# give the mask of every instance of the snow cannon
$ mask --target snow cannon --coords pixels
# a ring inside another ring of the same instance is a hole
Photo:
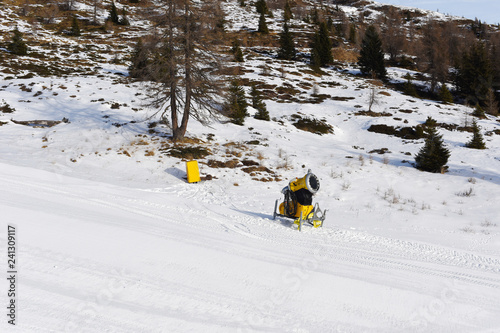
[[[303,224],[309,224],[316,228],[322,226],[326,215],[326,211],[321,211],[318,204],[312,205],[312,197],[317,193],[320,188],[320,183],[318,177],[309,170],[303,178],[297,178],[289,182],[288,186],[284,187],[281,192],[284,196],[283,202],[278,205],[279,200],[276,200],[273,218],[274,220],[277,216],[294,219],[294,223],[298,226],[300,232]]]

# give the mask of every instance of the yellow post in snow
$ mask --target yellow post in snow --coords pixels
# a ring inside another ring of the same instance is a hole
[[[199,171],[198,162],[195,160],[191,161],[186,162],[187,181],[190,183],[198,182],[201,180]]]

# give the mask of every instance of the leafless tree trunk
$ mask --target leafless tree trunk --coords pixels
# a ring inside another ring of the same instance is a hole
[[[220,63],[210,48],[211,44],[206,40],[210,32],[204,28],[203,19],[198,12],[200,8],[189,0],[163,0],[162,4],[165,11],[159,18],[157,28],[161,33],[161,37],[157,39],[153,51],[155,59],[151,61],[148,69],[149,79],[159,84],[152,85],[152,92],[155,97],[152,104],[159,108],[158,114],[166,124],[170,115],[170,124],[172,131],[172,140],[177,141],[182,140],[186,133],[189,120],[191,117],[205,124],[219,112],[219,106],[220,84],[213,73]]]
[[[97,12],[100,6],[100,4],[102,0],[93,0],[93,24],[97,25],[98,24],[97,19]]]
[[[486,96],[485,107],[485,112],[491,115],[496,116],[498,115],[499,111],[499,105],[496,99],[496,97],[493,89],[491,88],[490,88]]]
[[[449,54],[448,45],[443,35],[443,29],[437,22],[429,22],[424,31],[424,39],[423,41],[424,45],[423,56],[425,71],[431,75],[431,91],[435,91],[438,82],[446,82],[449,71]]]

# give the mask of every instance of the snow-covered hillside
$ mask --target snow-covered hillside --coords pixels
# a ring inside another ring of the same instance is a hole
[[[88,62],[88,73],[59,76],[23,76],[4,68],[0,76],[0,155],[0,250],[4,255],[1,267],[8,278],[8,225],[16,229],[16,327],[8,324],[9,280],[0,283],[4,311],[0,331],[41,332],[494,332],[500,330],[500,195],[500,125],[495,117],[479,120],[488,150],[464,148],[472,133],[456,130],[471,123],[473,109],[410,97],[358,77],[358,69],[348,66],[325,69],[319,77],[303,62],[276,62],[273,57],[248,48],[242,80],[257,82],[276,94],[265,102],[273,120],[268,122],[248,117],[244,126],[214,121],[208,128],[191,120],[188,129],[189,142],[174,146],[164,134],[169,130],[148,118],[156,111],[144,106],[144,85],[127,80],[127,63],[112,64],[112,53],[97,60],[81,50],[79,61]],[[272,219],[274,203],[290,179],[303,176],[309,168],[320,178],[321,188],[313,200],[329,211],[323,228],[305,227],[300,233],[290,219]],[[367,131],[374,123],[409,128],[423,123],[430,116],[443,126],[438,129],[451,153],[448,173],[434,174],[418,171],[411,165],[424,140],[410,140]],[[213,178],[193,185],[185,182],[185,160],[171,156],[178,147],[193,147],[209,153],[198,159],[202,176]],[[297,129],[292,123],[307,116],[331,124],[334,133],[319,135]],[[402,81],[408,71],[392,68],[388,70],[392,81]],[[375,90],[378,97],[372,113],[367,113],[369,95]],[[51,127],[32,123],[36,120],[63,121]],[[52,35],[42,30],[43,39]],[[293,102],[286,98],[292,92]]]

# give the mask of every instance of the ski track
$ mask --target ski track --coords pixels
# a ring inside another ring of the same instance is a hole
[[[415,289],[414,279],[407,278],[416,275],[423,281],[436,277],[443,281],[458,281],[465,287],[475,285],[500,290],[500,259],[437,246],[377,236],[355,231],[338,229],[331,225],[320,229],[307,228],[301,233],[297,232],[290,221],[281,219],[273,220],[242,213],[241,203],[226,195],[223,188],[205,183],[195,187],[183,184],[152,190],[129,190],[118,193],[111,187],[79,186],[77,191],[67,191],[63,185],[57,186],[52,183],[39,184],[0,177],[0,181],[8,186],[12,194],[46,198],[50,203],[62,199],[90,212],[95,208],[101,211],[127,213],[129,218],[122,220],[102,218],[102,224],[168,240],[180,242],[285,267],[308,263],[311,270],[330,276],[352,278],[361,272],[370,271],[370,276],[363,276],[363,281],[408,290]],[[187,288],[185,284],[157,276],[150,277],[80,258],[23,245],[23,254],[31,277],[23,280],[26,289],[38,289],[48,296],[60,298],[70,306],[76,306],[77,313],[70,309],[62,311],[72,314],[60,331],[72,331],[75,324],[92,327],[92,320],[97,321],[112,331],[145,331],[149,326],[137,320],[142,316],[157,322],[169,322],[168,327],[217,327],[218,331],[233,331],[241,327],[245,317],[262,316],[262,311],[256,311],[252,303],[224,292],[199,288]],[[264,323],[251,325],[253,330],[271,332],[281,325],[300,327],[304,322],[290,317],[285,308],[266,314]],[[498,300],[492,296],[463,292],[457,297],[460,302],[489,309],[493,312],[497,309]],[[99,310],[111,307],[115,311],[126,312],[131,319],[124,322],[99,315]],[[75,290],[72,284],[74,280],[101,287],[103,296],[90,291]],[[307,326],[326,331],[331,327],[329,322],[307,318]],[[389,318],[387,314],[372,313],[366,308],[362,313],[365,318],[384,316],[386,321],[394,321],[394,326],[402,325],[397,318]],[[187,267],[168,267],[180,275],[204,274],[203,269],[197,271]],[[149,298],[158,300],[166,285],[169,290],[169,300],[162,306],[159,300],[152,305],[147,302]],[[181,197],[190,204],[170,205],[164,202],[171,196]],[[240,283],[250,289],[255,286],[255,282],[243,278]],[[41,318],[49,318],[55,308],[39,314]],[[129,293],[142,296],[139,300],[128,297]],[[387,272],[392,272],[392,280],[386,280]],[[149,194],[139,199],[139,192]],[[63,272],[58,279],[54,271]],[[48,319],[43,326],[52,327]],[[354,313],[360,309],[342,310]],[[106,302],[98,302],[100,297],[106,298]],[[114,281],[112,288],[105,284]],[[43,303],[43,298],[33,301]],[[420,292],[426,292],[422,285]]]

